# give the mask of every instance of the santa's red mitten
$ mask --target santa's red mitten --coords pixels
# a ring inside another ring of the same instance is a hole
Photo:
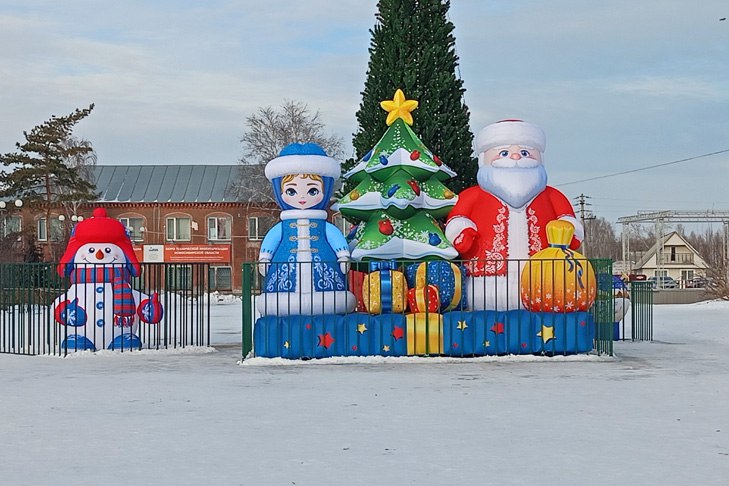
[[[155,324],[159,323],[162,319],[164,314],[163,307],[159,300],[159,296],[157,293],[153,293],[151,297],[142,301],[137,309],[137,313],[141,321],[146,323]]]
[[[467,227],[454,239],[453,244],[454,248],[461,254],[467,253],[472,246],[478,235],[477,231],[473,228]]]

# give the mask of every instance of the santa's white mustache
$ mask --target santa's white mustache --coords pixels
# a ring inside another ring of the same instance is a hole
[[[491,166],[497,168],[533,168],[542,164],[542,162],[538,160],[531,158],[527,157],[523,157],[515,160],[508,157],[504,157],[495,160],[491,162]]]

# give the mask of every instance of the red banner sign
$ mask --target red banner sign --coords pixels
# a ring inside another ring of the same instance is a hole
[[[191,263],[198,262],[221,263],[230,263],[231,259],[231,247],[228,245],[164,245],[164,261],[171,263]]]

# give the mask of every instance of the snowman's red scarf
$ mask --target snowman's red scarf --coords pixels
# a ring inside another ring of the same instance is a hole
[[[135,315],[136,307],[130,284],[131,274],[125,267],[111,267],[103,265],[99,265],[92,268],[75,268],[70,277],[72,284],[79,284],[83,283],[90,284],[111,283],[113,291],[113,312],[115,316],[115,323],[118,315],[120,320],[118,324],[124,326],[129,317]]]

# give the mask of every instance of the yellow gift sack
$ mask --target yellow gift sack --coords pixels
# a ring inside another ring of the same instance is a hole
[[[534,254],[527,263],[521,274],[520,290],[522,302],[526,309],[535,312],[565,312],[586,311],[592,306],[596,295],[596,280],[594,271],[589,261],[582,255],[568,248],[574,232],[573,224],[565,221],[556,220],[548,222],[546,228],[549,247]]]
[[[363,302],[368,312],[372,314],[391,313],[403,313],[407,305],[407,293],[408,289],[404,274],[402,272],[393,270],[381,270],[372,272],[365,276],[363,283]]]

